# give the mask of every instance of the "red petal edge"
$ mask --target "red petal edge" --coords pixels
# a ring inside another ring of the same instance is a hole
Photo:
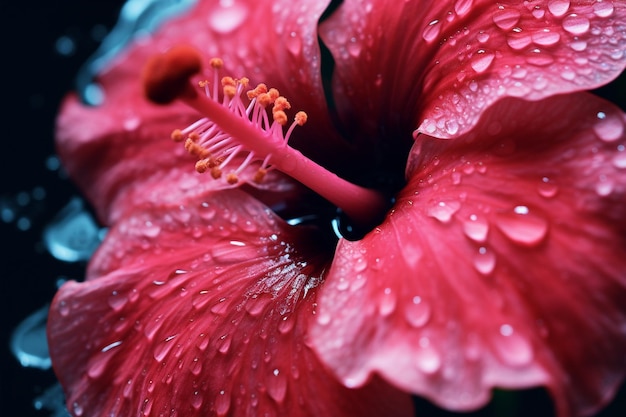
[[[412,412],[411,397],[377,380],[362,389],[346,389],[324,368],[308,346],[307,330],[309,319],[316,311],[316,291],[328,259],[309,231],[289,227],[261,204],[239,191],[231,190],[189,201],[185,206],[163,206],[137,210],[119,221],[112,229],[90,265],[90,279],[83,283],[69,282],[61,288],[51,307],[48,326],[50,351],[55,370],[67,394],[67,405],[73,415],[108,416],[166,415],[171,416],[411,416]]]
[[[399,387],[428,398],[446,408],[464,410],[476,408],[488,401],[492,387],[517,388],[545,385],[552,393],[560,416],[589,415],[611,400],[626,371],[626,116],[612,104],[584,92],[531,103],[509,98],[490,108],[473,131],[451,142],[419,135],[407,170],[410,180],[383,224],[358,242],[341,241],[318,302],[319,308],[310,337],[321,358],[349,386],[358,386],[375,372]]]

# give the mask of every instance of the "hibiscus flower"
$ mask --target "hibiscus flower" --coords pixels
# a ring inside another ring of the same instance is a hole
[[[616,1],[379,1],[239,1],[201,1],[148,36],[137,39],[97,77],[105,97],[100,106],[86,106],[73,94],[65,100],[58,122],[58,150],[66,166],[110,231],[89,265],[86,282],[66,282],[51,305],[48,327],[51,359],[73,415],[412,416],[412,393],[451,410],[471,410],[487,403],[494,388],[547,387],[560,416],[592,414],[613,397],[626,371],[626,116],[612,104],[583,91],[603,85],[623,71],[626,61],[626,4]],[[277,88],[290,104],[277,109],[286,115],[305,110],[308,122],[289,131],[278,122],[284,115],[257,107],[263,88],[248,96],[255,101],[247,114],[246,78],[252,90],[260,83]],[[188,147],[200,162],[198,172],[219,166],[224,176],[196,173],[193,157],[168,136],[190,138]],[[159,106],[145,99],[141,68],[153,61],[143,76],[151,97],[173,103]],[[206,150],[229,148],[225,159],[210,162]],[[324,183],[306,177],[312,160]],[[264,144],[287,140],[290,148],[263,148]],[[235,76],[225,81],[225,99],[215,74]],[[187,81],[200,82],[207,88],[192,90]],[[347,238],[332,239],[332,226]],[[335,219],[336,205],[347,215]]]

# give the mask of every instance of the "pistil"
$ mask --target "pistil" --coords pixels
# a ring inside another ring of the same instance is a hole
[[[199,172],[209,172],[214,179],[222,178],[224,169],[232,164],[237,157],[244,160],[225,175],[226,182],[234,186],[240,183],[242,174],[256,163],[257,169],[250,181],[260,183],[268,170],[276,169],[290,176],[319,194],[342,210],[353,222],[362,227],[372,226],[380,220],[387,206],[387,200],[381,193],[351,183],[339,177],[288,145],[288,141],[295,128],[308,120],[305,112],[298,112],[284,135],[284,127],[287,123],[286,111],[291,107],[287,99],[281,96],[276,89],[269,89],[262,83],[246,93],[250,102],[246,105],[241,97],[248,86],[248,79],[221,78],[222,101],[218,97],[218,72],[224,63],[219,59],[211,59],[210,64],[214,71],[213,84],[203,80],[199,84],[203,92],[191,83],[191,78],[202,71],[202,59],[197,50],[188,46],[179,46],[151,59],[144,70],[143,79],[145,93],[148,99],[157,104],[167,104],[178,99],[199,112],[203,118],[184,129],[174,131],[171,138],[177,141],[184,141],[186,150],[198,158],[195,169]],[[271,106],[272,114],[271,121],[266,110]]]

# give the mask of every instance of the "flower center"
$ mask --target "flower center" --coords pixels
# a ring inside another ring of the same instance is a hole
[[[201,56],[194,48],[188,46],[179,46],[152,58],[144,69],[143,80],[146,95],[153,103],[168,104],[176,99],[181,100],[204,116],[200,120],[181,130],[175,130],[172,134],[172,140],[184,142],[186,150],[197,158],[196,170],[202,173],[207,172],[216,180],[222,180],[234,187],[242,182],[260,183],[270,169],[276,169],[302,183],[338,207],[359,227],[369,227],[380,221],[387,207],[387,199],[378,191],[362,187],[344,180],[289,146],[288,142],[295,128],[307,121],[306,113],[299,111],[285,133],[288,118],[286,113],[291,107],[287,99],[279,94],[278,90],[259,83],[254,89],[248,89],[249,79],[219,78],[219,71],[223,65],[222,59],[212,59],[210,63],[214,73],[213,82],[203,81],[199,83],[200,91],[189,79],[202,71]],[[218,99],[221,85],[222,100]]]

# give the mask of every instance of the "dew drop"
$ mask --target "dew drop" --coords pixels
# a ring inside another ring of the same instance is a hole
[[[608,196],[609,195],[613,192],[614,188],[614,183],[604,175],[601,175],[598,182],[595,187],[596,192],[599,196],[604,197]]]
[[[227,34],[239,28],[245,20],[248,14],[248,8],[240,2],[236,2],[219,2],[219,4],[209,16],[209,24],[212,29],[221,34]]]
[[[532,36],[532,40],[535,44],[543,46],[549,46],[554,45],[559,42],[560,38],[560,34],[557,32],[553,32],[546,28],[542,30],[533,34]]]
[[[395,310],[397,301],[395,294],[392,292],[391,288],[385,288],[379,300],[379,313],[383,316],[387,316],[391,314]]]
[[[216,413],[220,416],[228,415],[227,414],[230,409],[231,403],[231,397],[229,393],[225,390],[221,390],[218,394],[216,398],[215,403]]]
[[[491,251],[484,247],[480,247],[474,259],[474,265],[477,271],[484,275],[489,275],[494,270],[496,263],[496,257],[493,251]]]
[[[274,369],[272,373],[267,382],[267,391],[271,398],[279,403],[283,402],[286,396],[287,388],[287,379],[285,375],[278,369]]]
[[[608,115],[603,112],[598,112],[597,115],[598,120],[594,125],[594,130],[598,137],[602,140],[608,142],[612,142],[617,140],[621,138],[624,132],[624,125],[620,119],[614,115]]]
[[[72,410],[75,416],[76,415],[78,417],[82,416],[84,412],[84,410],[82,406],[77,402],[74,402],[72,405]]]
[[[543,18],[545,15],[545,10],[544,10],[539,6],[535,6],[532,11],[531,14],[537,19],[543,19]]]
[[[288,315],[283,317],[280,321],[278,325],[278,329],[280,333],[284,334],[289,333],[294,327],[295,323],[295,319],[292,315]]]
[[[573,34],[578,35],[586,33],[590,27],[590,21],[586,17],[575,14],[572,14],[563,19],[562,25],[565,30]]]
[[[428,210],[428,215],[438,220],[443,223],[448,223],[451,219],[454,214],[458,211],[461,205],[459,202],[455,201],[443,202],[445,201],[441,201],[431,206]]]
[[[122,309],[126,304],[128,300],[129,299],[125,296],[120,294],[116,291],[112,291],[108,299],[108,303],[111,308],[115,311],[118,311]]]
[[[481,31],[477,34],[476,39],[481,43],[485,43],[489,40],[490,36],[487,32],[483,31]]]
[[[482,242],[486,241],[489,229],[489,225],[486,219],[475,214],[471,214],[468,219],[463,222],[463,230],[466,236],[471,239],[477,242]]]
[[[538,185],[537,190],[540,195],[545,198],[551,198],[555,196],[558,192],[558,187],[547,177],[543,177]]]
[[[564,15],[569,9],[570,5],[570,1],[568,0],[552,0],[548,2],[548,9],[554,16],[559,17]]]
[[[507,43],[512,49],[516,50],[520,50],[525,48],[531,44],[532,40],[531,36],[523,34],[522,35],[518,34],[512,34],[507,37]]]
[[[614,166],[617,168],[622,169],[626,168],[626,152],[620,152],[614,156],[612,161]]]
[[[612,3],[609,1],[599,1],[594,4],[593,9],[595,14],[600,17],[608,17],[612,15],[614,11],[614,7]]]
[[[470,65],[477,73],[481,73],[487,70],[490,66],[494,60],[495,54],[491,52],[487,52],[481,49],[477,51],[476,55],[473,58],[470,63]]]
[[[156,361],[161,362],[171,350],[175,344],[170,342],[177,336],[169,336],[158,344],[155,349],[154,353],[154,357]]]
[[[411,326],[416,328],[424,326],[430,318],[431,314],[431,308],[428,303],[418,296],[414,296],[410,302],[406,303],[404,312],[407,323]]]
[[[288,37],[286,41],[286,46],[289,51],[290,52],[294,55],[296,55],[296,56],[300,54],[302,49],[302,42],[300,36],[295,32],[291,32]]]
[[[194,409],[199,410],[201,407],[203,402],[203,398],[199,391],[194,391],[191,400],[191,404]],[[216,400],[216,403],[219,399],[218,395],[218,400]]]
[[[466,14],[471,8],[473,3],[473,0],[457,0],[454,6],[454,10],[455,12],[458,16],[462,16]]]
[[[531,246],[538,244],[547,236],[548,224],[547,220],[533,213],[525,206],[516,206],[512,212],[499,214],[496,218],[496,224],[503,234],[513,241],[520,244]]]
[[[49,252],[57,259],[67,262],[74,262],[88,260],[99,244],[101,239],[101,234],[94,219],[86,210],[83,206],[82,200],[75,198],[70,201],[59,213],[44,231],[43,236],[44,242]]]
[[[69,306],[65,300],[63,300],[59,302],[58,309],[59,314],[64,317],[68,316],[70,312],[70,310]]]
[[[550,65],[554,62],[554,58],[548,53],[546,53],[539,49],[532,49],[528,55],[526,59],[528,63],[538,66],[546,66]],[[542,85],[535,84],[533,88],[539,89],[543,89],[548,83],[542,78],[537,78]]]
[[[415,358],[415,362],[418,368],[423,372],[427,374],[433,374],[438,371],[441,367],[441,358],[438,352],[431,346],[430,341],[424,337],[420,339],[419,345],[421,346],[417,350]]]
[[[492,18],[494,23],[502,30],[508,30],[514,27],[518,22],[521,16],[520,12],[514,9],[504,9],[494,13]]]
[[[508,324],[505,324],[500,327],[495,344],[500,357],[509,364],[515,366],[520,366],[528,364],[533,358],[533,350],[528,341],[517,333],[512,326]]]
[[[439,35],[441,30],[441,28],[439,20],[433,20],[426,26],[424,30],[422,35],[424,40],[428,41],[426,42],[431,42],[435,40]]]
[[[576,40],[576,39],[570,43],[570,48],[575,51],[580,52],[584,51],[587,47],[587,42],[583,40]]]

